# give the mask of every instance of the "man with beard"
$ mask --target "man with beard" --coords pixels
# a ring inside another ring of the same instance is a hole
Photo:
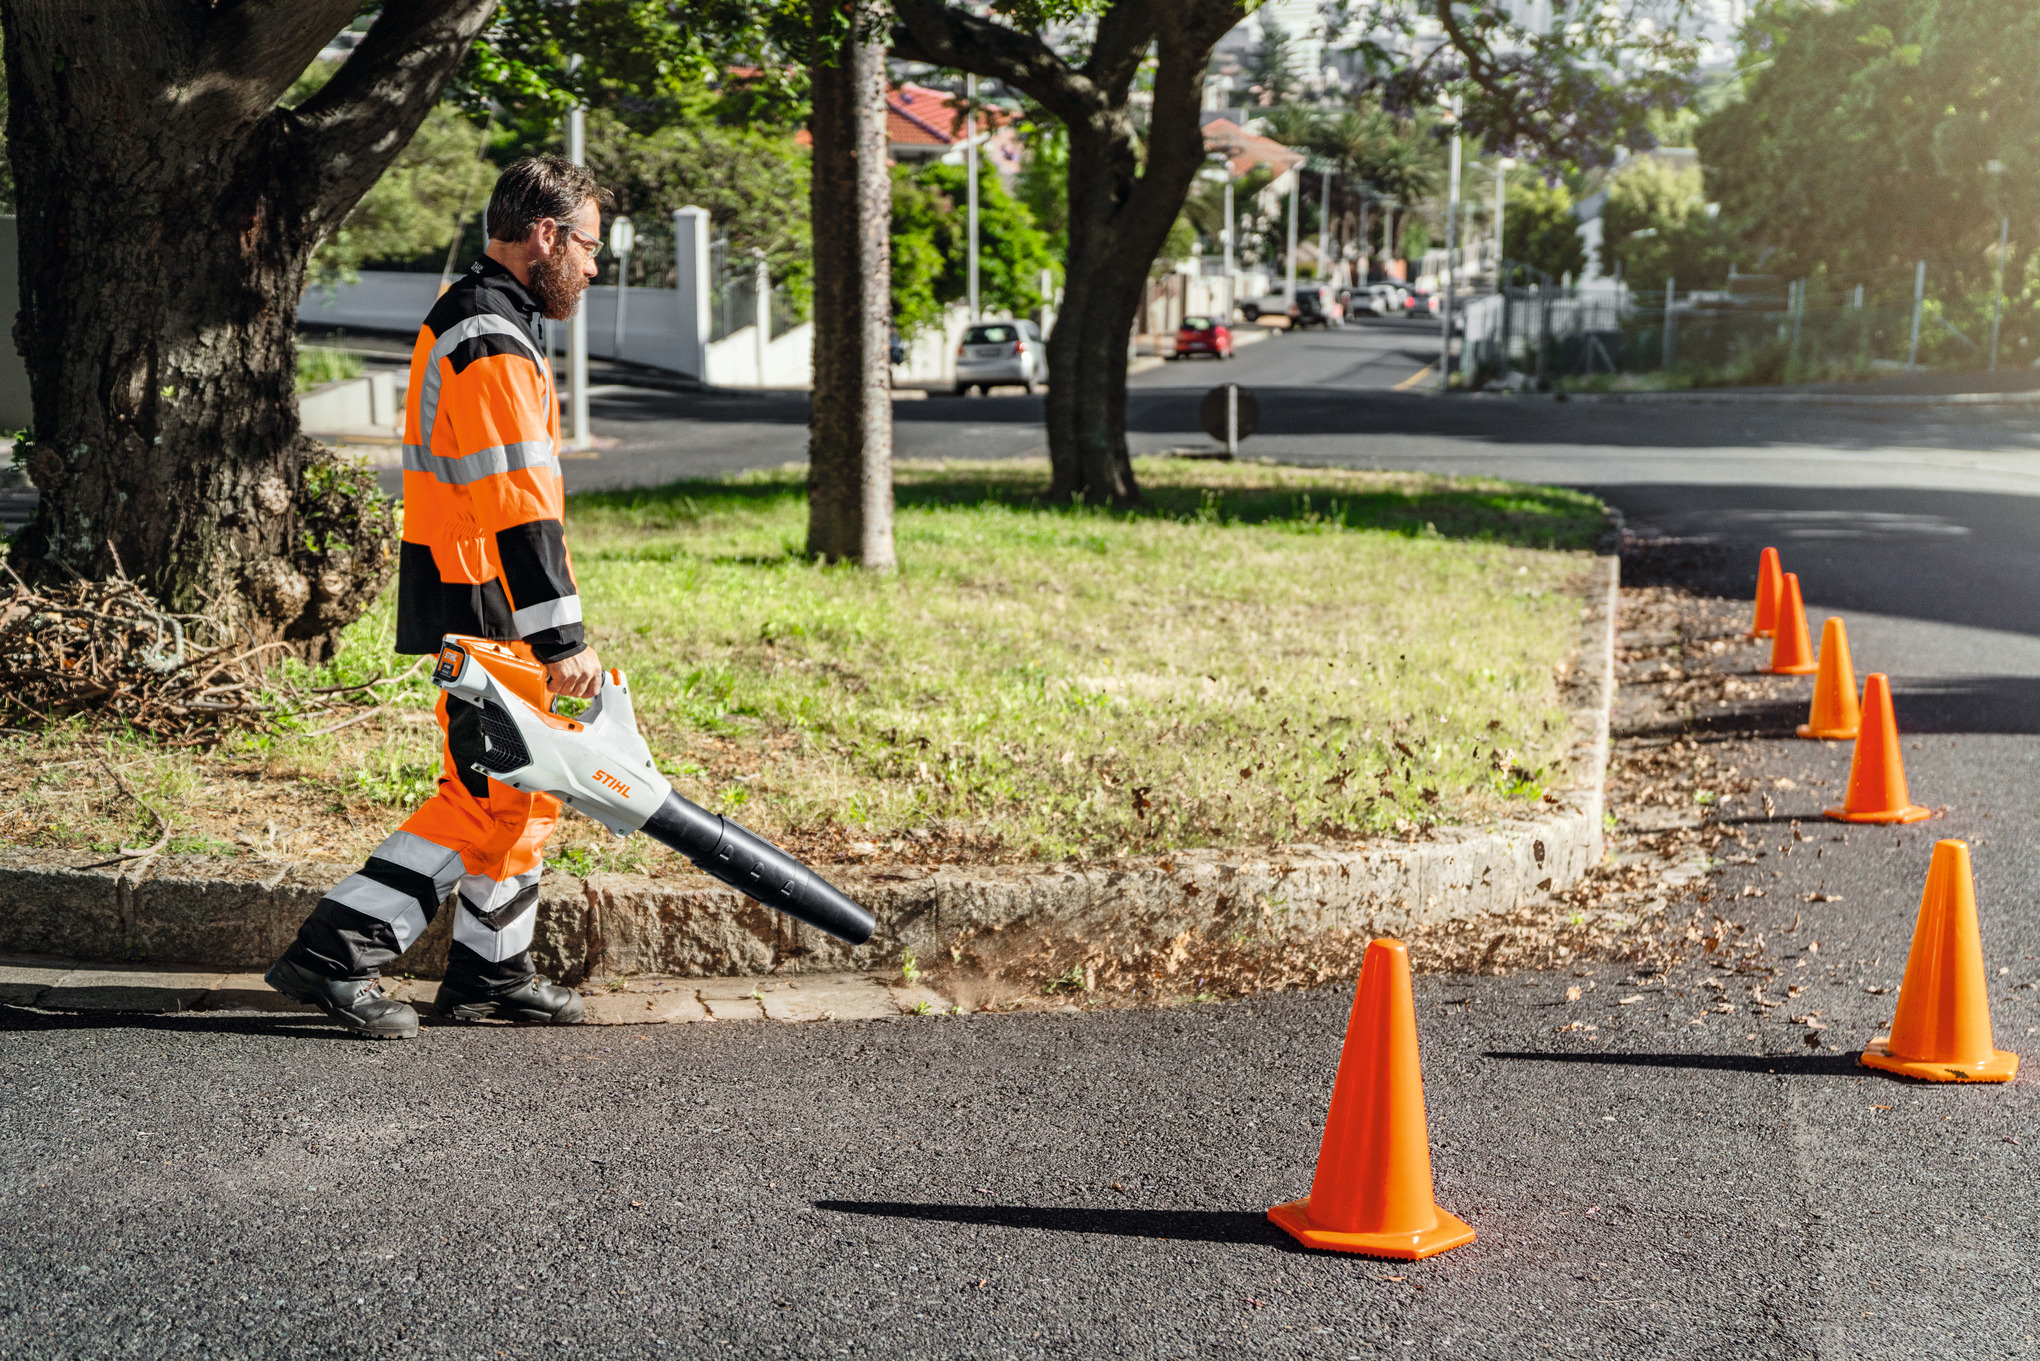
[[[551,693],[591,699],[602,669],[584,637],[581,605],[564,541],[559,404],[538,318],[570,319],[596,270],[602,209],[611,199],[584,167],[545,155],[519,161],[501,173],[487,209],[487,251],[432,307],[416,340],[408,388],[396,651],[434,654],[448,632],[494,639],[543,664]],[[280,993],[319,1008],[358,1036],[403,1039],[418,1032],[417,1013],[378,989],[379,970],[415,942],[456,887],[458,902],[437,1010],[448,1018],[570,1024],[583,1019],[580,997],[536,974],[530,956],[543,845],[561,808],[547,794],[525,794],[488,778],[477,766],[485,750],[481,710],[440,696],[437,715],[445,735],[444,767],[434,796],[317,906],[266,980]]]

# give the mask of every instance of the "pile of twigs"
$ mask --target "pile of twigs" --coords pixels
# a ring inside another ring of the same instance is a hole
[[[166,612],[124,574],[105,581],[76,580],[60,586],[31,587],[10,571],[0,590],[0,722],[17,727],[37,727],[81,716],[121,723],[172,745],[212,745],[233,730],[273,728],[282,719],[298,720],[377,704],[374,687],[390,683],[382,678],[357,685],[300,689],[264,672],[288,642],[253,644],[238,630],[203,616]],[[370,716],[372,707],[319,731],[330,731]]]

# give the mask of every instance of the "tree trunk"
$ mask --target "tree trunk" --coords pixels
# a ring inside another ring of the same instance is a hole
[[[22,457],[42,499],[37,516],[11,548],[15,564],[42,577],[104,577],[121,568],[173,611],[206,614],[263,642],[281,640],[320,656],[378,592],[393,558],[394,518],[369,472],[342,466],[300,431],[295,394],[295,313],[311,251],[409,139],[495,0],[443,0],[378,23],[341,75],[300,111],[277,110],[274,101],[358,7],[349,0],[309,0],[298,6],[193,7],[164,0],[127,6],[146,13],[93,15],[64,0],[0,0],[9,87],[8,135],[19,200],[21,307],[14,333],[29,372],[34,418]]]
[[[1205,158],[1199,112],[1204,74],[1217,41],[1245,16],[1240,0],[1115,0],[1101,13],[1084,67],[1072,69],[1038,37],[929,0],[895,0],[907,49],[917,58],[1001,79],[1033,97],[1062,122],[1071,139],[1068,172],[1069,228],[1063,305],[1049,341],[1050,386],[1045,408],[1054,497],[1123,506],[1141,500],[1124,437],[1128,346],[1146,278]],[[1151,45],[1157,55],[1144,165],[1129,106],[1132,83]]]
[[[814,321],[810,445],[808,552],[828,561],[845,561],[880,570],[894,567],[890,384],[890,190],[885,119],[886,54],[872,16],[859,5],[853,30],[828,62],[812,67],[811,219],[814,225]],[[836,0],[813,0],[814,30],[821,34],[839,12]]]

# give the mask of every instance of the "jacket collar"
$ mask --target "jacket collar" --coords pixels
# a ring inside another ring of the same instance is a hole
[[[485,286],[491,287],[503,294],[513,307],[526,314],[527,321],[534,321],[541,308],[528,289],[505,265],[486,255],[481,255],[471,267],[469,273]]]

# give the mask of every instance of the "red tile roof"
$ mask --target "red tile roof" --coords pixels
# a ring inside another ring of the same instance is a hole
[[[1306,154],[1269,139],[1249,133],[1230,120],[1215,118],[1203,127],[1206,150],[1220,152],[1230,157],[1234,179],[1241,177],[1261,166],[1267,166],[1277,177],[1307,160]]]

